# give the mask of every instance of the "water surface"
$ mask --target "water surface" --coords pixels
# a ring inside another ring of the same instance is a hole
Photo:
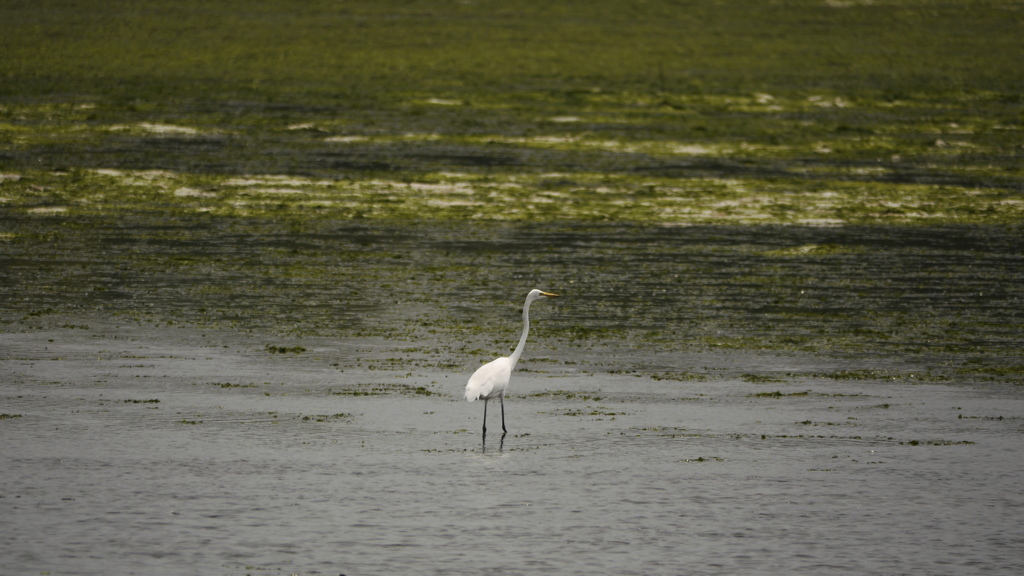
[[[852,573],[1009,574],[1024,571],[1020,452],[1023,414],[1018,313],[1022,270],[1018,236],[985,229],[637,228],[497,227],[492,232],[332,225],[310,232],[274,235],[202,226],[184,240],[170,227],[165,242],[140,243],[132,229],[68,232],[48,257],[20,244],[8,245],[2,363],[0,553],[10,573],[383,574],[848,574]],[[486,445],[480,433],[482,404],[459,401],[465,380],[479,362],[508,351],[517,338],[520,300],[533,285],[564,293],[533,307],[535,331],[506,402],[509,434],[502,439],[494,409]]]

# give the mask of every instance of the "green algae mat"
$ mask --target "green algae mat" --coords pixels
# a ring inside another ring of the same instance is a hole
[[[1021,216],[1024,74],[1024,4],[1012,1],[945,2],[925,0],[799,0],[786,2],[536,2],[61,2],[9,2],[0,7],[0,188],[5,216],[46,213],[76,214],[157,208],[162,211],[309,218],[588,220],[677,223],[1018,223]]]

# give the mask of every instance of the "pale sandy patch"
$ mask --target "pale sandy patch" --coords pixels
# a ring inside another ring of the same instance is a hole
[[[118,177],[124,175],[124,171],[113,169],[95,169],[91,171],[94,173],[105,176]]]
[[[715,153],[715,151],[702,145],[690,144],[683,145],[682,143],[671,147],[671,151],[676,154],[695,155],[706,155]]]
[[[349,136],[333,136],[325,138],[324,141],[330,143],[350,143],[370,141],[370,138],[366,136],[356,135],[351,135]]]
[[[209,198],[217,196],[211,192],[207,192],[186,187],[175,189],[174,194],[177,197],[186,197]]]
[[[140,123],[131,125],[113,125],[107,128],[112,131],[117,131],[136,130],[158,135],[167,135],[192,136],[200,134],[199,130],[191,127],[154,123]]]
[[[427,199],[426,204],[430,206],[443,208],[448,207],[455,207],[459,206],[463,207],[484,205],[484,203],[470,200],[453,200]]]
[[[810,218],[797,220],[797,224],[816,227],[830,227],[841,226],[845,224],[845,221],[839,219],[827,218]]]
[[[459,100],[450,99],[434,98],[430,98],[425,101],[429,104],[447,106],[456,106],[464,104]]]
[[[253,194],[289,195],[306,193],[306,190],[291,188],[253,188],[247,191],[248,193]]]
[[[451,194],[471,194],[474,192],[473,187],[466,183],[445,183],[441,184],[427,183],[414,183],[403,185],[407,188],[428,193],[442,194],[446,193]]]
[[[845,108],[850,106],[849,102],[840,97],[829,98],[822,96],[810,96],[808,101],[817,106],[825,108],[833,107],[838,108]]]

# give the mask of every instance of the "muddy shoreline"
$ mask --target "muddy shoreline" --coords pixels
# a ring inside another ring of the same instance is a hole
[[[0,495],[4,516],[17,527],[0,545],[10,569],[67,574],[169,571],[239,574],[278,570],[304,574],[419,572],[469,574],[485,569],[525,575],[540,566],[570,574],[592,573],[599,563],[625,575],[695,569],[705,575],[748,570],[817,574],[825,563],[843,571],[928,570],[1019,569],[1019,532],[1013,488],[1022,471],[1015,453],[1022,433],[1019,385],[980,374],[950,382],[927,377],[935,366],[875,357],[850,362],[799,352],[702,351],[679,356],[612,347],[589,356],[532,342],[507,402],[510,435],[480,437],[480,407],[458,397],[470,367],[424,368],[386,342],[309,340],[301,353],[268,352],[260,335],[183,327],[94,324],[89,330],[62,328],[2,335],[4,472]],[[685,379],[607,369],[612,354],[623,364],[687,370]],[[462,545],[493,548],[485,557],[464,554]],[[589,561],[565,557],[567,546]],[[491,540],[516,536],[496,550]]]

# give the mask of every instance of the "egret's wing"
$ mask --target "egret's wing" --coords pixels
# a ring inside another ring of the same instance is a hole
[[[468,401],[473,401],[477,399],[488,399],[496,396],[507,388],[511,373],[511,364],[508,357],[502,357],[483,365],[475,371],[468,381],[465,392],[465,396]]]

